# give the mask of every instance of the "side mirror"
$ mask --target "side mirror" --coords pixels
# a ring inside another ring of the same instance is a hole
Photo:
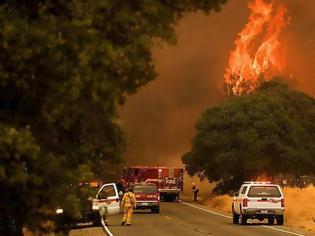
[[[122,191],[118,191],[120,192],[118,193],[121,198],[123,196],[123,192]]]
[[[230,197],[235,197],[239,195],[238,192],[234,191],[230,191],[229,194]]]

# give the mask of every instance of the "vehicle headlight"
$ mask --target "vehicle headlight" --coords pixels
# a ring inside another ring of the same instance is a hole
[[[92,210],[99,210],[99,209],[98,205],[93,205],[92,208]]]
[[[57,208],[56,210],[56,214],[62,214],[63,213],[63,209],[61,208]]]

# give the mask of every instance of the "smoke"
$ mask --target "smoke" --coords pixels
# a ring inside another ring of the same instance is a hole
[[[287,43],[286,74],[297,80],[297,88],[313,96],[315,95],[315,72],[314,68],[315,60],[315,13],[313,9],[315,8],[315,1],[302,0],[298,1],[290,0],[281,0],[287,6],[289,14],[292,18],[291,22],[288,28],[287,35]]]
[[[232,2],[224,6],[222,12],[211,14],[207,16],[202,13],[198,13],[187,15],[176,28],[178,39],[177,46],[172,46],[163,44],[161,49],[154,48],[155,64],[158,78],[140,90],[137,94],[130,96],[121,111],[121,119],[129,139],[130,145],[125,158],[129,164],[181,165],[180,156],[190,149],[190,141],[194,134],[194,126],[201,113],[208,107],[216,104],[221,101],[220,92],[223,86],[223,76],[227,62],[229,50],[233,48],[235,36],[246,22],[247,14],[246,2],[237,4]]]
[[[121,109],[120,114],[121,122],[128,136],[129,146],[125,157],[127,164],[156,165],[164,165],[169,166],[182,165],[180,157],[191,148],[190,140],[194,137],[195,123],[203,111],[209,107],[221,103],[223,98],[220,94],[223,86],[225,69],[228,64],[229,53],[234,47],[234,42],[238,34],[246,23],[249,13],[246,1],[235,1],[231,0],[223,6],[222,12],[216,13],[212,12],[209,16],[199,12],[185,16],[176,27],[178,38],[177,46],[164,45],[160,48],[154,48],[155,64],[158,78],[141,89],[138,93],[127,98],[127,102]],[[286,68],[284,73],[296,79],[298,88],[310,94],[315,96],[315,71],[312,67],[315,63],[315,18],[315,1],[303,0],[277,0],[286,6],[291,17],[291,22],[286,29],[284,37],[286,44]]]

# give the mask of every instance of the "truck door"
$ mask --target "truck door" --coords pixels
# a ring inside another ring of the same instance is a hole
[[[111,184],[107,184],[103,185],[96,195],[98,207],[102,215],[103,212],[104,213],[108,215],[118,214],[120,210],[119,195],[116,185],[113,183],[109,183]]]

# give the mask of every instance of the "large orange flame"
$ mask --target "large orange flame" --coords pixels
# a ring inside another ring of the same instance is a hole
[[[287,11],[284,5],[275,5],[274,1],[270,3],[267,3],[263,0],[256,0],[249,3],[249,7],[251,11],[248,22],[235,41],[236,48],[230,53],[229,59],[229,63],[224,76],[228,94],[240,95],[249,93],[255,89],[262,80],[270,80],[276,73],[281,73],[284,67],[284,61],[283,48],[280,42],[280,34],[289,22],[289,18],[286,15]]]

